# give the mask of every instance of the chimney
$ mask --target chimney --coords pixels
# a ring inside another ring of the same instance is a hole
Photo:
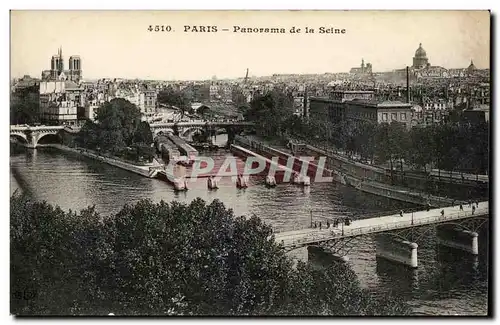
[[[409,68],[407,65],[406,70],[406,76],[407,92],[407,102],[409,105],[410,101],[410,89],[409,72]]]

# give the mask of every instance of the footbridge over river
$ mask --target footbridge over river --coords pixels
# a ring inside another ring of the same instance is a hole
[[[337,227],[309,228],[275,233],[275,239],[287,252],[304,247],[319,246],[342,258],[346,256],[346,245],[355,237],[370,235],[375,235],[377,243],[377,255],[393,261],[407,265],[414,268],[418,267],[417,256],[418,244],[414,241],[423,240],[423,236],[419,234],[418,238],[414,236],[413,228],[431,225],[435,226],[436,234],[439,243],[443,245],[468,252],[474,255],[478,255],[478,230],[485,223],[489,221],[489,201],[479,202],[475,209],[467,205],[463,206],[462,211],[458,205],[443,208],[426,210],[409,213],[398,214],[351,221],[349,227],[342,223]]]

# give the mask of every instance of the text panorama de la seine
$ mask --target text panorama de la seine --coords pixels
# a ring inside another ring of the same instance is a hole
[[[218,26],[183,25],[182,31],[186,33],[208,33],[227,32],[247,34],[284,34],[288,33],[293,34],[299,34],[303,33],[310,34],[346,34],[347,30],[345,28],[329,27],[322,26],[317,28],[307,27],[292,27],[288,28],[278,27],[259,27],[239,26],[235,25],[230,28],[222,28]],[[150,25],[147,29],[150,32],[176,32],[175,28],[169,25]]]

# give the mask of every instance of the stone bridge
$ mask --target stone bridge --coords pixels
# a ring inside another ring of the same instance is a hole
[[[26,147],[31,148],[36,148],[39,141],[44,137],[50,135],[56,135],[63,130],[68,129],[68,132],[73,133],[74,131],[70,127],[60,126],[23,126],[11,125],[10,130],[10,136],[14,136],[19,139],[22,139]]]
[[[228,141],[232,141],[235,135],[240,133],[245,128],[255,125],[250,122],[226,120],[227,121],[195,121],[171,123],[152,123],[150,126],[153,136],[153,138],[162,132],[173,132],[176,127],[180,135],[185,137],[197,131],[203,133],[208,131],[214,134],[228,133]],[[10,125],[10,135],[22,140],[26,147],[31,148],[36,148],[40,140],[47,135],[59,135],[62,131],[70,133],[75,133],[79,132],[80,128],[67,126],[39,126],[17,125]]]
[[[254,126],[254,123],[241,121],[233,121],[229,120],[225,121],[195,121],[171,123],[154,123],[149,125],[153,134],[153,138],[163,132],[169,132],[174,133],[176,127],[181,137],[186,137],[197,132],[202,133],[209,132],[216,135],[225,133],[228,134],[228,140],[232,140],[236,134],[241,133],[245,127],[246,128]]]

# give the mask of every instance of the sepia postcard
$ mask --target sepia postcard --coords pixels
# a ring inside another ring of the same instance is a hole
[[[19,316],[491,316],[490,279],[491,254],[489,213],[491,76],[490,11],[10,11],[10,314]]]

